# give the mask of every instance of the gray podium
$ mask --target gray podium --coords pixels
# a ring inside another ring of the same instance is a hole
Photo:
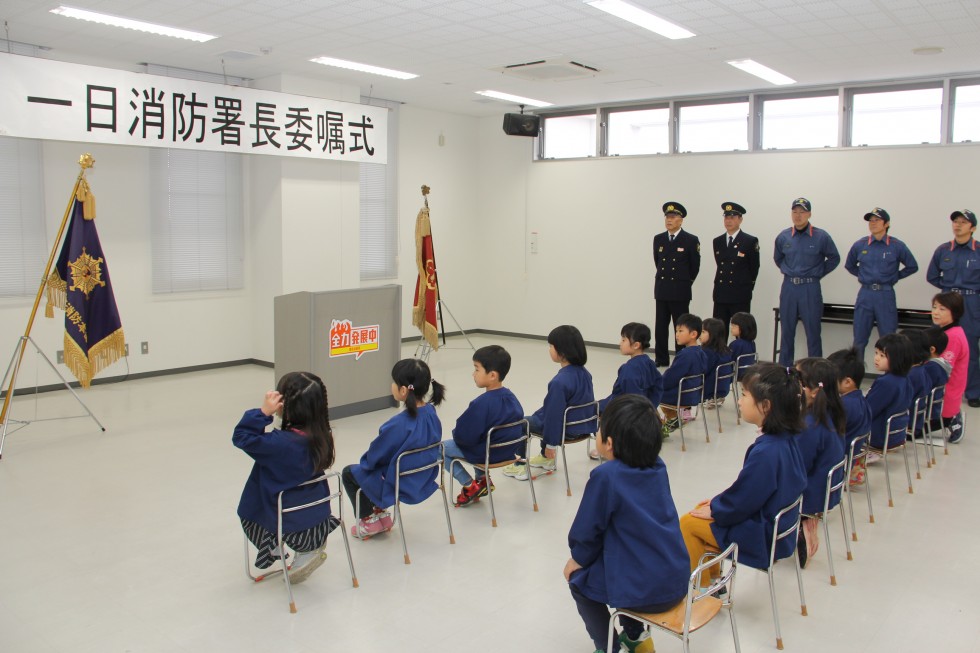
[[[330,414],[333,419],[397,406],[390,392],[392,366],[401,358],[401,288],[398,284],[380,287],[320,292],[300,292],[274,297],[274,351],[276,380],[291,371],[310,371],[321,377],[327,386]]]

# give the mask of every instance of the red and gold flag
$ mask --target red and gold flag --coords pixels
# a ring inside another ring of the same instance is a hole
[[[425,205],[418,213],[415,232],[416,248],[416,260],[418,273],[412,315],[412,322],[421,332],[423,337],[435,351],[439,347],[437,316],[437,307],[439,295],[428,205],[427,200]]]

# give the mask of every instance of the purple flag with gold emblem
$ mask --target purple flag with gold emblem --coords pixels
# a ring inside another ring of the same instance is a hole
[[[95,376],[125,354],[125,338],[113,293],[108,269],[95,225],[95,200],[84,183],[76,195],[63,246],[54,268],[47,280],[48,303],[45,316],[53,317],[53,305],[65,310],[64,362],[83,387],[88,387]]]

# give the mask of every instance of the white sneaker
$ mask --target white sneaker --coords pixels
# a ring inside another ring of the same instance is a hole
[[[503,475],[514,478],[520,481],[524,481],[528,480],[529,471],[529,465],[514,463],[503,468]]]
[[[327,554],[325,550],[326,541],[323,546],[313,551],[297,553],[296,560],[288,572],[289,579],[291,583],[300,583],[305,581],[327,558]]]
[[[549,471],[553,471],[557,469],[556,458],[549,458],[546,456],[540,454],[532,457],[529,462],[531,467],[540,468]]]

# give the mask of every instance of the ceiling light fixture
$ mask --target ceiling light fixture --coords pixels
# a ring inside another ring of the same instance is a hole
[[[218,36],[209,34],[192,31],[106,14],[64,6],[59,6],[49,12],[67,17],[118,27],[160,35],[200,42],[206,42],[216,38]]]
[[[318,57],[309,60],[312,62],[334,67],[390,77],[404,80],[413,79],[420,75],[355,62],[327,57]]]
[[[547,102],[510,94],[491,90],[482,90],[475,93],[488,97],[499,100],[513,103],[521,105],[527,105],[538,108],[553,106],[553,104]]]
[[[693,37],[695,33],[621,0],[588,0],[586,4],[609,14],[670,39],[681,39]]]
[[[736,60],[726,62],[730,65],[743,71],[758,77],[775,85],[786,85],[796,83],[796,80],[776,71],[753,60],[748,59]]]

